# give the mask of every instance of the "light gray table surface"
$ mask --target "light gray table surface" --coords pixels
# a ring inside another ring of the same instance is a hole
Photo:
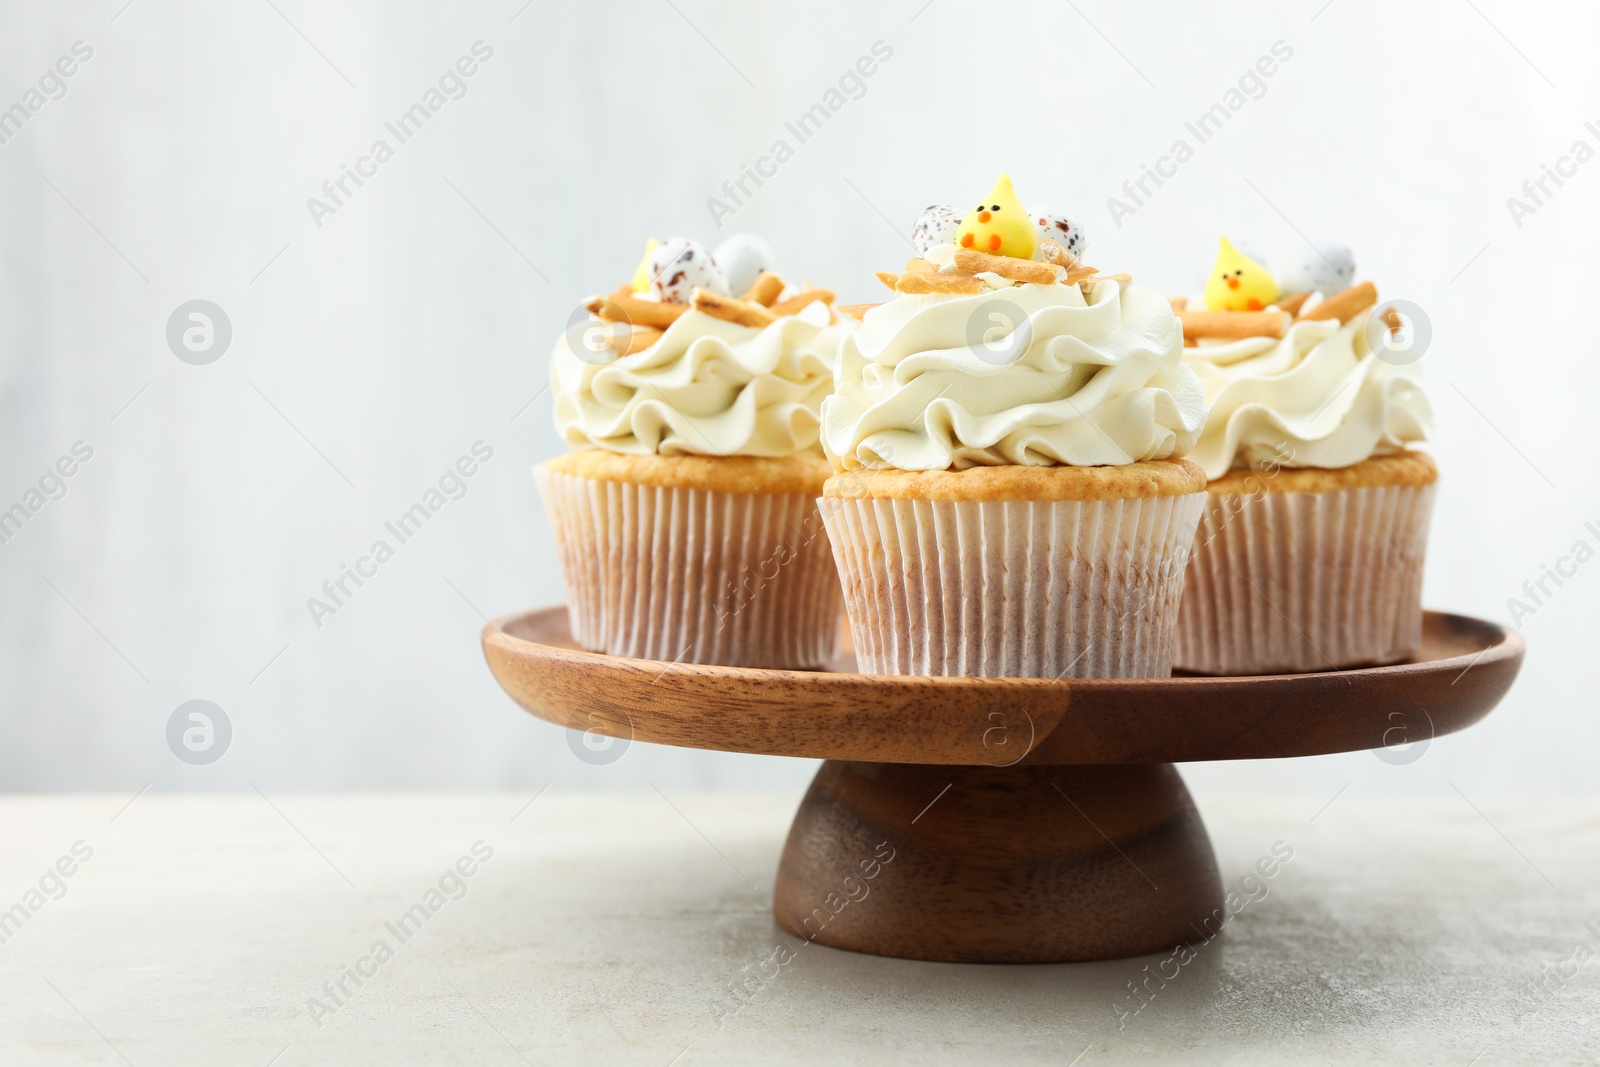
[[[1406,795],[1199,796],[1227,885],[1237,889],[1258,858],[1283,841],[1294,855],[1216,939],[1179,967],[1160,956],[1079,965],[975,966],[910,962],[835,951],[781,934],[768,914],[773,875],[797,795],[549,793],[539,796],[483,793],[14,796],[0,798],[0,1044],[2,1064],[275,1065],[383,1063],[806,1064],[1399,1063],[1403,1064],[1600,1063],[1600,876],[1600,798]]]

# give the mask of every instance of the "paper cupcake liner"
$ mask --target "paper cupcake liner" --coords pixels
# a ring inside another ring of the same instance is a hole
[[[554,530],[565,581],[573,638],[584,648],[627,657],[747,667],[806,668],[821,666],[836,653],[840,602],[838,580],[813,497],[807,493],[761,494],[664,487],[600,480],[536,469],[535,476]]]
[[[1098,501],[942,501],[826,497],[819,501],[838,567],[860,669],[866,673],[998,677],[1164,677],[1170,674],[1173,640],[1186,556],[1206,494]]]
[[[1422,623],[1421,588],[1427,533],[1436,486],[1363,487],[1319,492],[1268,492],[1256,495],[1218,494],[1210,497],[1199,527],[1181,604],[1176,668],[1218,675],[1311,672],[1405,660],[1420,647]]]

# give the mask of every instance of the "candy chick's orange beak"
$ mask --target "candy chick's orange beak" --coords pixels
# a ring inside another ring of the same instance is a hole
[[[992,216],[988,210],[979,212],[978,217],[978,221],[981,223],[986,223],[990,221]]]
[[[1239,288],[1241,283],[1239,278],[1235,277],[1229,277],[1226,281],[1227,286],[1231,289],[1236,290]]]

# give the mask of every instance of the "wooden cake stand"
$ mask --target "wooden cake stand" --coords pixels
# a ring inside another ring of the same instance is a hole
[[[496,619],[481,632],[486,657],[498,682],[524,709],[557,725],[659,744],[824,759],[800,806],[780,861],[774,893],[773,917],[788,932],[839,948],[907,958],[971,962],[1059,962],[1123,957],[1164,950],[1210,933],[1225,919],[1223,890],[1210,840],[1174,762],[1296,757],[1416,743],[1469,726],[1487,714],[1512,685],[1524,654],[1521,636],[1484,621],[1429,611],[1419,656],[1406,664],[1314,674],[1259,677],[1065,680],[908,677],[857,675],[850,650],[826,672],[744,669],[619,658],[579,650],[571,640],[564,606]]]

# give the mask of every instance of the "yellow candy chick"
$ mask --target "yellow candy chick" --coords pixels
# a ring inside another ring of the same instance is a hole
[[[649,267],[652,255],[659,246],[659,241],[653,237],[648,238],[643,255],[632,276],[630,287],[632,292],[637,295],[648,292],[651,287],[651,273]]]
[[[1275,278],[1265,267],[1240,253],[1225,237],[1220,239],[1220,250],[1204,294],[1208,309],[1215,311],[1260,310],[1277,300],[1279,294]]]
[[[1032,259],[1038,244],[1037,230],[1031,217],[1024,209],[1014,192],[1009,175],[1002,174],[983,201],[967,215],[960,224],[958,242],[961,247],[988,253],[1023,259]]]

